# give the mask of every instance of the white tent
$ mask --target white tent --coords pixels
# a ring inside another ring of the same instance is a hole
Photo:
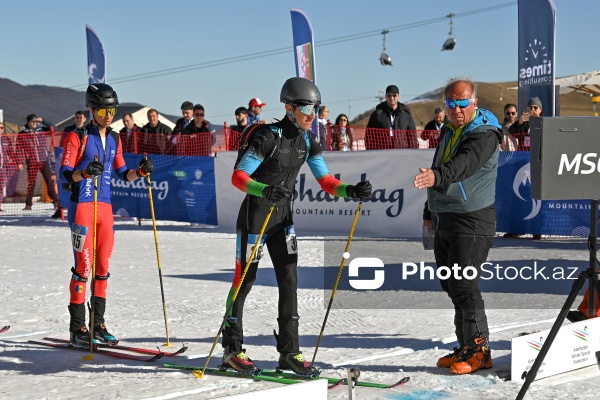
[[[560,86],[560,94],[564,94],[577,91],[588,93],[594,96],[600,96],[600,70],[559,78],[555,80],[555,84]]]

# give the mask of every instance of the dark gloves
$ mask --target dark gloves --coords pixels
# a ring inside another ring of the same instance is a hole
[[[264,188],[262,192],[262,197],[270,200],[272,204],[278,203],[281,199],[286,199],[286,200],[290,198],[292,193],[287,187],[282,184],[277,185],[271,185]]]
[[[365,201],[370,199],[372,191],[372,186],[368,180],[366,181],[360,182],[355,185],[348,185],[346,189],[346,193],[348,197],[361,200],[361,201]]]
[[[146,158],[143,158],[140,162],[139,166],[136,171],[137,176],[140,177],[144,177],[153,172],[154,168],[153,164],[151,160]]]
[[[86,168],[83,172],[82,174],[85,179],[92,177],[90,176],[101,175],[104,171],[104,164],[96,160],[94,160],[89,163]]]

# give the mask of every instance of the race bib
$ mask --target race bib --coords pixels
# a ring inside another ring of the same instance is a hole
[[[246,248],[246,260],[250,259],[253,249],[254,246],[259,235],[255,234],[251,234],[249,235],[248,236],[248,242]],[[264,241],[265,237],[263,236],[261,240],[261,243],[259,244],[257,249],[252,260],[252,263],[258,262],[262,256]]]
[[[72,231],[72,245],[74,250],[82,253],[88,229],[87,227],[75,224],[74,223]]]
[[[294,227],[293,225],[287,229],[286,236],[286,242],[288,254],[297,254],[298,251],[297,246],[297,240]]]

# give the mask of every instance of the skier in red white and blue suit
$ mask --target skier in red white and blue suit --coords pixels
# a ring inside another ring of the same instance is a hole
[[[70,283],[70,303],[68,307],[70,314],[70,341],[75,344],[88,347],[90,343],[89,332],[85,322],[85,311],[86,283],[91,276],[94,253],[94,218],[96,219],[96,251],[95,284],[91,289],[94,295],[94,342],[113,342],[117,339],[107,331],[104,319],[109,262],[114,243],[114,227],[113,212],[110,200],[111,173],[113,168],[118,177],[126,181],[133,181],[154,171],[153,163],[147,158],[142,159],[137,169],[128,169],[123,158],[121,145],[117,135],[110,127],[118,105],[117,95],[110,85],[98,83],[89,86],[86,93],[86,102],[92,113],[92,120],[87,126],[71,132],[64,141],[64,150],[60,170],[60,175],[63,181],[68,183],[71,193],[68,216],[75,259],[75,265]],[[97,176],[97,210],[94,216],[94,176]]]

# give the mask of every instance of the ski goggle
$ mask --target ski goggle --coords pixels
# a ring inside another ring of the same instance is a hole
[[[475,100],[476,99],[473,98],[469,99],[444,99],[445,103],[448,108],[453,109],[457,107],[464,108],[468,107],[471,103],[471,102]]]
[[[115,116],[116,112],[116,107],[111,107],[113,108],[108,108],[96,109],[96,112],[99,117],[106,117],[107,113],[108,114],[112,116]]]
[[[309,105],[302,105],[298,104],[297,106],[303,114],[310,116],[313,112],[316,114],[318,114],[320,106],[311,104]]]

